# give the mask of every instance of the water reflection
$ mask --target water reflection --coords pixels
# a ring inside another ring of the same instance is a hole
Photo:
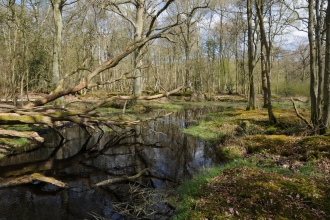
[[[69,189],[61,189],[48,183],[27,184],[20,186],[0,189],[0,220],[9,219],[94,219],[89,213],[95,213],[109,219],[127,219],[127,216],[120,215],[114,208],[114,204],[127,201],[130,196],[133,181],[125,181],[102,187],[95,187],[95,184],[103,180],[125,175],[134,175],[146,167],[150,169],[139,179],[139,188],[154,187],[175,186],[184,178],[191,175],[203,167],[208,167],[217,160],[216,156],[211,147],[206,145],[203,140],[189,137],[181,132],[183,128],[195,122],[198,118],[215,109],[203,108],[196,108],[186,110],[161,118],[156,121],[150,121],[134,127],[134,130],[119,130],[103,132],[99,130],[93,132],[92,136],[78,126],[65,129],[61,131],[66,141],[61,144],[61,139],[57,134],[51,133],[44,135],[45,143],[37,149],[24,153],[10,156],[0,161],[0,180],[5,181],[8,177],[24,175],[38,172],[65,182],[69,185]],[[168,219],[169,212],[163,207],[166,214],[155,214],[149,217],[153,219]],[[157,114],[164,114],[167,112],[158,112]]]

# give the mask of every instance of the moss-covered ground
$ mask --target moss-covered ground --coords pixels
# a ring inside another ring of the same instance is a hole
[[[306,126],[297,116],[290,103],[277,103],[273,110],[278,120],[278,124],[270,126],[266,109],[259,109],[251,111],[247,111],[241,108],[228,108],[221,112],[211,113],[203,120],[183,132],[203,138],[215,147],[217,154],[226,161],[226,165],[205,170],[191,179],[184,181],[178,190],[178,196],[172,200],[177,209],[175,219],[294,219],[330,219],[330,136],[313,136]],[[304,117],[309,118],[309,112],[305,105],[301,105],[299,111]]]

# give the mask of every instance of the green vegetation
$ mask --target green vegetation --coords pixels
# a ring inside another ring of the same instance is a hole
[[[270,219],[327,219],[330,213],[330,195],[328,194],[329,186],[329,180],[324,177],[311,177],[302,173],[297,173],[281,172],[281,170],[268,170],[260,168],[246,161],[237,161],[236,163],[232,163],[223,168],[217,169],[210,174],[195,177],[182,185],[179,189],[182,201],[178,207],[178,215],[173,219]]]
[[[194,126],[187,128],[184,132],[204,139],[214,145],[216,153],[228,163],[223,167],[205,170],[191,179],[184,181],[178,190],[178,196],[173,202],[177,208],[176,220],[183,219],[329,219],[330,213],[330,175],[330,136],[311,136],[306,127],[295,114],[294,110],[290,109],[288,103],[278,103],[274,110],[279,122],[275,125],[269,126],[268,122],[267,110],[261,109],[250,111],[239,109],[229,109],[219,112],[210,114]],[[301,114],[305,117],[309,114],[307,110],[302,110]]]
[[[31,145],[31,141],[26,138],[1,138],[0,140],[0,144],[1,148],[5,151],[1,152],[2,156],[0,154],[0,159],[9,153],[17,153],[25,151],[28,146]]]

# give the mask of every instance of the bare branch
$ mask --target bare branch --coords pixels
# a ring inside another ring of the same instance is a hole
[[[155,16],[153,16],[152,20],[149,26],[149,29],[146,35],[147,36],[149,36],[152,32],[154,28],[153,28],[155,23],[157,19],[170,5],[171,4],[176,0],[169,0],[164,6],[164,7],[159,10]]]
[[[298,118],[302,120],[310,129],[313,129],[313,125],[312,127],[311,123],[309,123],[307,119],[306,119],[299,113],[295,104],[295,103],[291,97],[291,101],[293,105],[295,111]]]
[[[135,175],[133,176],[125,176],[117,178],[110,179],[102,181],[96,184],[96,186],[101,186],[114,183],[117,182],[123,181],[126,180],[130,180],[135,179],[139,177],[144,173],[150,169],[148,168],[146,168]]]
[[[117,11],[114,10],[110,10],[113,12],[122,17],[122,18],[126,20],[133,25],[134,29],[135,28],[137,27],[135,22],[133,20],[126,16],[124,14],[120,8],[119,5],[126,4],[131,3],[129,4],[134,4],[135,6],[134,2],[130,1],[120,1],[119,3],[115,2],[111,2],[110,5],[114,7]]]
[[[5,188],[5,187],[21,185],[29,183],[34,183],[32,182],[38,181],[43,182],[50,183],[61,188],[67,188],[67,184],[61,181],[57,180],[52,177],[47,177],[41,174],[37,173],[33,173],[33,174],[19,177],[11,178],[6,178],[8,179],[1,181],[0,179],[0,188]]]
[[[85,88],[89,88],[89,82],[97,75],[102,72],[106,70],[114,67],[118,65],[119,62],[133,52],[138,48],[143,46],[151,40],[163,37],[166,35],[165,30],[155,34],[147,37],[140,40],[134,41],[128,44],[119,54],[105,62],[99,66],[84,79],[84,81],[77,85],[71,88],[56,92],[40,99],[30,103],[24,106],[24,108],[29,108],[43,105],[47,103],[55,100],[63,96],[70,94],[75,93]]]

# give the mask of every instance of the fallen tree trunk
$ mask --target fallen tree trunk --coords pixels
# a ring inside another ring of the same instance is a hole
[[[44,142],[44,138],[40,137],[38,133],[36,132],[22,132],[11,130],[6,130],[0,129],[0,138],[14,138],[18,137],[31,139],[36,141],[40,143]]]
[[[85,77],[83,81],[79,84],[73,87],[59,91],[57,91],[47,96],[35,101],[28,104],[23,107],[27,109],[38,106],[41,106],[53,101],[63,96],[75,93],[83,89],[89,89],[90,84],[92,79],[96,76],[104,71],[114,67],[118,65],[120,61],[139,48],[140,48],[150,41],[159,38],[165,37],[166,33],[166,29],[158,33],[151,35],[140,40],[134,41],[127,45],[119,54],[108,60],[99,66],[93,71]]]

